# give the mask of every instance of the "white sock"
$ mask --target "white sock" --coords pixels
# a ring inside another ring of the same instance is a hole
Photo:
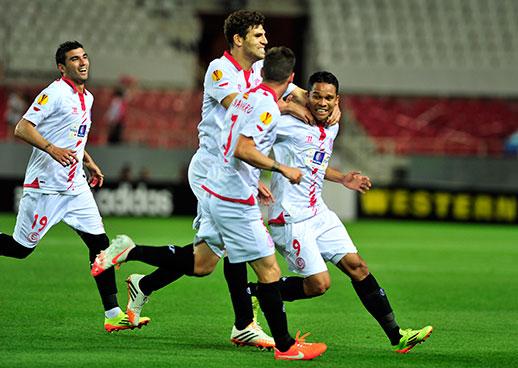
[[[105,317],[109,319],[113,318],[119,315],[122,311],[120,308],[121,307],[115,307],[109,310],[105,311]]]

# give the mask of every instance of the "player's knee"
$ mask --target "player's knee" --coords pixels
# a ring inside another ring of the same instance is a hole
[[[194,271],[194,276],[201,277],[206,276],[212,273],[215,268],[215,264],[207,263],[203,263],[199,264],[195,264]]]
[[[194,259],[194,267],[193,276],[202,277],[211,274],[214,270],[219,260],[219,257],[210,255],[210,253],[202,253],[204,254],[196,253]]]
[[[359,254],[354,253],[345,255],[338,266],[343,270],[350,276],[352,280],[356,281],[360,281],[367,277],[369,273],[368,267],[365,261],[361,258]]]
[[[317,278],[319,279],[314,279],[307,283],[306,286],[305,291],[308,296],[316,296],[323,295],[330,287],[331,286],[329,278]]]

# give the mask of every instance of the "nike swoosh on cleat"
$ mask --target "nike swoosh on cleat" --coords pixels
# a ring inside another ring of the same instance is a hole
[[[284,359],[288,359],[297,360],[304,358],[304,354],[303,353],[299,351],[297,355],[282,355],[280,356]]]
[[[118,254],[113,258],[111,262],[115,265],[116,263],[117,265],[117,261],[119,257],[123,255],[123,254],[129,250],[129,248],[126,248],[126,249],[122,251],[122,252]]]

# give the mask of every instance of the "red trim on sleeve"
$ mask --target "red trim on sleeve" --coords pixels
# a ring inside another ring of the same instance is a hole
[[[284,219],[284,214],[282,211],[279,216],[277,218],[271,219],[268,222],[269,225],[282,225],[286,224],[285,217]]]
[[[247,199],[246,200],[242,199],[232,198],[223,196],[216,193],[208,188],[204,185],[200,187],[212,195],[222,200],[231,202],[235,203],[239,203],[249,205],[254,205],[255,203],[255,199],[253,195],[252,195]]]
[[[38,178],[35,178],[33,182],[28,184],[24,184],[23,187],[26,188],[32,188],[39,189],[39,187],[40,189],[39,182]]]

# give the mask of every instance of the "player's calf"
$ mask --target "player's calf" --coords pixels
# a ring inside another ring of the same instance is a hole
[[[34,251],[35,247],[31,248],[26,247],[17,242],[13,237],[2,233],[0,233],[0,255],[3,256],[19,259],[23,259],[26,258]]]

